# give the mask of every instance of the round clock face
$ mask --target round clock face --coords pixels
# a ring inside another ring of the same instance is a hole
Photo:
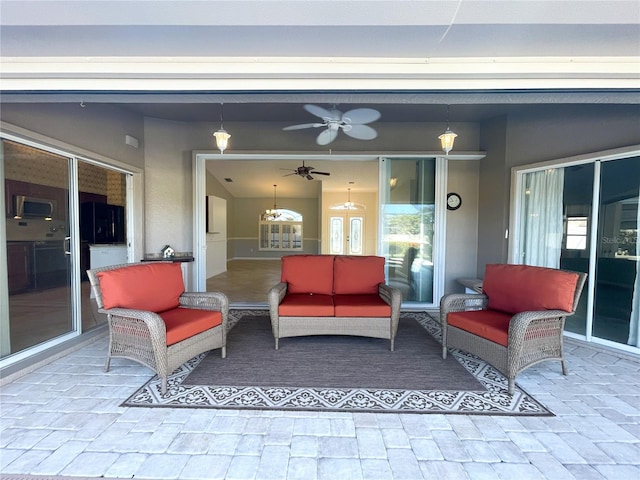
[[[461,205],[462,201],[460,195],[459,195],[455,193],[449,193],[447,196],[447,208],[450,210],[454,210],[458,209]]]

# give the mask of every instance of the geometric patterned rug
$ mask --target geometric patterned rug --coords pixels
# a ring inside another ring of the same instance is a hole
[[[174,371],[168,378],[168,390],[166,395],[160,395],[160,380],[155,376],[144,385],[121,405],[129,407],[147,407],[286,410],[291,411],[312,411],[445,414],[554,416],[548,409],[516,385],[514,395],[507,394],[507,379],[490,365],[475,356],[455,348],[449,352],[485,389],[474,391],[344,388],[272,387],[220,385],[182,385],[183,381],[197,366],[206,354],[198,355]],[[400,315],[413,318],[435,339],[441,344],[441,332],[438,320],[426,312],[409,312]],[[265,316],[265,310],[236,310],[230,312],[230,328],[246,315]]]

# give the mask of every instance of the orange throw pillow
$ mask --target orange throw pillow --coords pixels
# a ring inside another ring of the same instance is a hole
[[[282,257],[282,264],[281,281],[288,284],[287,293],[309,293],[329,295],[333,294],[333,271],[334,255],[292,255]]]
[[[489,299],[488,308],[512,313],[528,311],[553,310],[563,310],[571,313],[573,306],[573,300],[579,274],[572,272],[568,272],[556,269],[524,265],[506,264],[487,264],[485,270],[485,277],[483,281],[483,290]]]
[[[386,258],[377,256],[336,256],[334,268],[334,292],[337,294],[378,294],[378,285],[385,282],[384,266]]]
[[[177,263],[144,263],[97,273],[102,294],[103,308],[107,309],[116,308],[124,308],[156,312],[160,312],[179,306],[179,296],[184,292],[184,286],[181,266]]]

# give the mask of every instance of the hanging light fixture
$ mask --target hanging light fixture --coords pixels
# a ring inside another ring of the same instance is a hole
[[[266,209],[261,216],[263,221],[273,221],[280,217],[281,215],[277,208],[277,202],[276,189],[278,185],[274,184],[274,202],[273,209]]]
[[[348,188],[348,198],[346,202],[332,205],[330,208],[332,210],[362,210],[366,209],[366,206],[361,204],[357,204],[351,201],[350,196],[350,188]],[[354,182],[349,182],[352,183]]]
[[[452,150],[454,143],[457,134],[452,131],[449,126],[449,118],[450,108],[447,104],[447,127],[444,133],[439,136],[441,143],[442,150],[447,154]]]
[[[231,136],[223,127],[223,104],[221,103],[220,115],[221,123],[221,128],[213,134],[216,140],[216,146],[220,151],[221,155],[227,147],[229,139]]]

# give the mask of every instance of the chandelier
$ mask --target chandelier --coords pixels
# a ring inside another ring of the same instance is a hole
[[[447,107],[447,127],[444,133],[439,136],[441,143],[442,150],[447,154],[452,150],[454,143],[457,134],[452,131],[449,126],[449,104]]]
[[[278,219],[282,214],[278,211],[276,202],[277,198],[276,193],[277,186],[278,185],[274,184],[274,200],[273,209],[267,209],[262,213],[261,217],[263,221],[274,221]]]
[[[346,202],[332,205],[330,208],[332,210],[362,210],[366,209],[366,206],[361,204],[357,204],[351,201],[350,196],[350,188],[348,188],[348,198]],[[354,182],[349,182],[352,183]]]

